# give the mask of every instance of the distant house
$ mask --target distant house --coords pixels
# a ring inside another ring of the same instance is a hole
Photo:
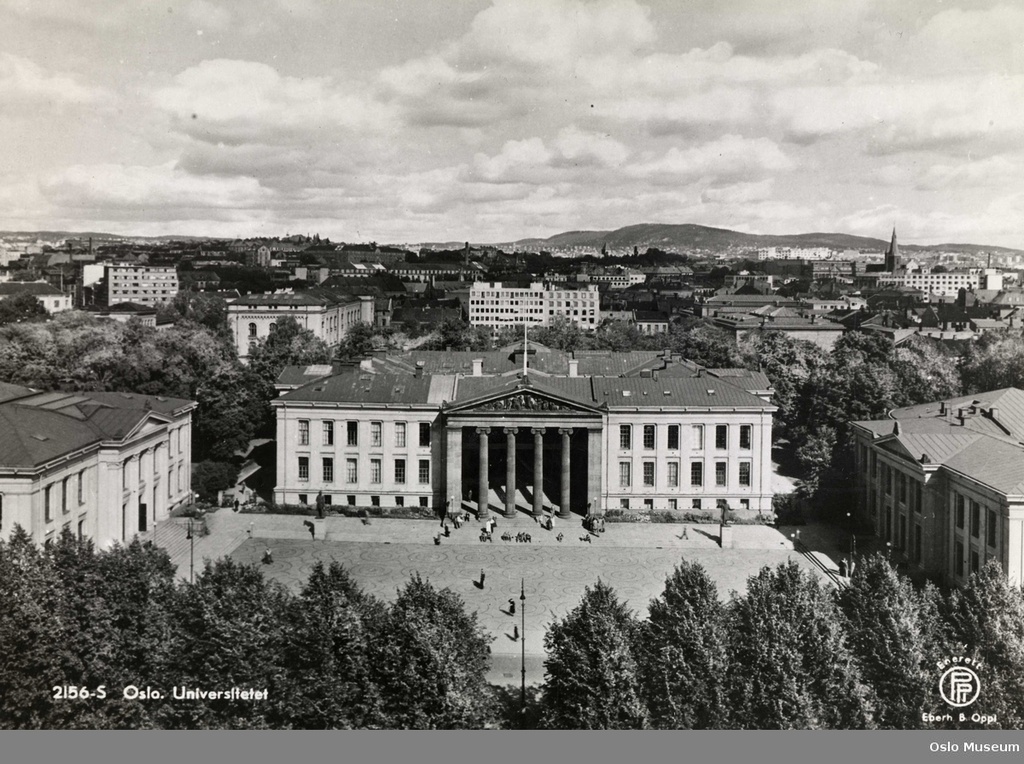
[[[17,282],[8,281],[0,283],[0,299],[23,295],[30,295],[34,297],[41,303],[48,313],[53,314],[72,309],[72,297],[71,293],[65,293],[45,282]]]

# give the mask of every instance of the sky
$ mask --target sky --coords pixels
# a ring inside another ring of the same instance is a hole
[[[127,234],[243,237],[309,233],[349,242],[505,241],[572,230],[604,230],[640,223],[694,223],[764,234],[834,231],[887,239],[893,225],[906,243],[966,242],[1024,249],[1024,4],[986,0],[368,0],[0,0],[0,230],[88,230]]]

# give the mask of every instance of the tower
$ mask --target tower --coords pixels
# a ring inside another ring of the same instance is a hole
[[[896,273],[901,267],[900,255],[897,240],[895,227],[894,226],[890,244],[888,249],[885,254],[885,271],[889,273]]]

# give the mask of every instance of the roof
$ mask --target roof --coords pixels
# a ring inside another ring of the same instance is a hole
[[[0,468],[33,468],[65,454],[108,441],[121,441],[147,419],[154,417],[166,422],[166,417],[195,406],[194,402],[182,399],[121,393],[82,393],[44,392],[0,402],[0,429],[6,436],[0,440]]]
[[[4,282],[0,284],[0,299],[5,297],[25,294],[29,294],[37,296],[60,296],[64,294],[58,289],[47,283],[39,282]]]
[[[339,402],[392,404],[405,405],[427,404],[438,405],[453,398],[453,378],[449,375],[425,375],[417,376],[391,371],[366,370],[359,366],[347,367],[338,374],[311,382],[280,396],[279,400],[286,404],[292,402]]]

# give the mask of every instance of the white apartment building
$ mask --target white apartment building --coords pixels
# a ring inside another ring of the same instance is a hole
[[[943,273],[924,273],[902,272],[895,274],[881,274],[878,279],[879,287],[891,286],[918,289],[930,293],[955,298],[961,288],[973,291],[980,289],[993,289],[998,290],[1003,288],[1003,273],[996,269],[984,269],[977,268]]]
[[[39,281],[37,282],[7,282],[0,284],[0,299],[27,294],[34,296],[50,315],[69,310],[73,307],[72,294],[63,292],[46,282]]]
[[[506,326],[525,325],[548,326],[556,316],[560,316],[586,329],[594,329],[600,322],[600,295],[596,284],[592,284],[583,289],[574,290],[558,285],[547,285],[541,282],[530,283],[529,287],[505,286],[500,282],[474,282],[470,290],[469,305],[469,320],[471,325],[499,328]]]
[[[121,264],[113,263],[105,266],[105,275],[107,286],[107,304],[112,305],[127,302],[143,305],[152,306],[171,301],[178,294],[179,286],[177,272],[175,266],[157,266],[134,264]]]

